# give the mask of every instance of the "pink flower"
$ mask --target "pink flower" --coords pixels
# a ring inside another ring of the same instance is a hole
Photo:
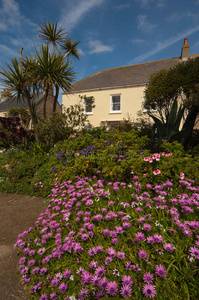
[[[180,178],[181,180],[184,179],[184,173],[182,171],[180,174]]]
[[[153,171],[153,174],[156,175],[160,174],[162,172],[158,169],[157,169]]]

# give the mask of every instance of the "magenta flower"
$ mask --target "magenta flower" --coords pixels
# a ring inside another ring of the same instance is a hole
[[[196,247],[194,246],[189,249],[190,255],[196,257],[194,258],[199,259],[199,249]]]
[[[144,282],[149,283],[151,283],[154,279],[154,278],[152,274],[148,272],[149,273],[145,273],[143,278],[144,280]]]
[[[119,252],[118,251],[117,256],[119,259],[124,259],[125,257],[125,253],[123,252]]]
[[[133,282],[130,275],[125,275],[122,277],[122,281],[123,285],[126,285],[130,286],[134,283]]]
[[[108,279],[107,281],[106,277],[104,277],[100,280],[99,285],[99,286],[101,289],[105,289],[108,283]]]
[[[59,287],[59,291],[62,293],[66,293],[64,292],[66,291],[68,287],[67,284],[63,283],[61,283]]]
[[[132,290],[130,286],[129,285],[125,285],[123,286],[122,286],[120,294],[125,298],[132,296],[131,295]]]
[[[158,169],[157,169],[153,171],[154,176],[155,175],[158,175],[162,172]]]
[[[146,259],[147,257],[147,252],[143,250],[139,250],[138,254],[139,258]]]
[[[66,269],[63,275],[64,278],[69,278],[71,275],[71,271],[68,269]]]
[[[173,245],[169,243],[165,243],[163,247],[164,249],[170,252],[172,252],[174,250],[174,246]]]
[[[57,299],[57,294],[54,292],[50,294],[50,299],[55,300]]]
[[[143,224],[143,225],[142,229],[146,231],[150,231],[152,228],[152,226],[150,224],[147,223]]]
[[[115,296],[118,290],[117,284],[114,280],[113,282],[109,282],[106,287],[106,290],[107,294],[112,295],[110,296]]]
[[[43,293],[39,299],[40,300],[48,300],[48,297],[46,293],[44,293],[44,295]]]
[[[155,270],[156,274],[160,276],[161,277],[166,277],[166,270],[164,266],[160,265],[156,265]]]
[[[149,284],[145,284],[143,288],[143,294],[148,297],[150,298],[154,298],[156,294],[156,286]]]

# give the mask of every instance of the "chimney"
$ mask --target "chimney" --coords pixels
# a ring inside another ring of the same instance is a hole
[[[184,40],[184,44],[182,45],[181,58],[184,62],[185,61],[189,58],[189,49],[188,38],[185,38]]]

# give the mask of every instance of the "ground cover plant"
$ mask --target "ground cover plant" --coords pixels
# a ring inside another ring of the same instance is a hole
[[[164,299],[197,299],[199,295],[198,281],[199,277],[199,222],[198,218],[199,200],[199,188],[193,179],[186,178],[182,171],[175,180],[169,180],[159,183],[160,169],[157,168],[151,175],[154,179],[146,182],[137,175],[133,174],[129,183],[118,181],[109,181],[102,179],[97,179],[97,173],[92,178],[76,176],[75,180],[68,180],[60,182],[64,172],[55,174],[56,182],[49,197],[49,204],[44,214],[39,217],[35,224],[35,228],[30,228],[19,236],[15,245],[20,256],[19,265],[19,271],[23,282],[31,299],[96,299],[117,297],[117,299],[145,299],[149,298]],[[151,160],[158,163],[166,157],[172,158],[172,153],[165,153],[161,155],[156,153],[148,157],[142,157],[143,162],[151,165]]]

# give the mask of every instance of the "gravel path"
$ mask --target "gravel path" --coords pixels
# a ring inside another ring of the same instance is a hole
[[[43,199],[38,197],[32,197],[21,195],[13,194],[7,195],[0,192],[0,300],[27,300],[28,298],[25,293],[23,285],[20,282],[20,277],[17,270],[18,266],[18,261],[17,250],[13,248],[13,246],[17,240],[18,235],[29,228],[34,226],[35,221],[36,221],[40,214],[44,212],[46,208]]]

